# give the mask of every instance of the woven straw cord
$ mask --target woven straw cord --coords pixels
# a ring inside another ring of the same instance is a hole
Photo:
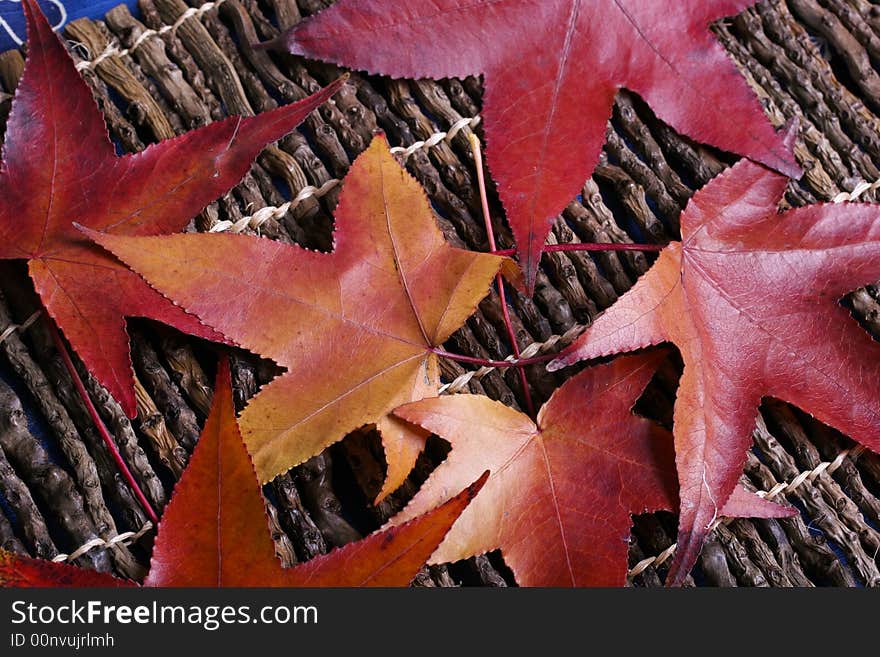
[[[880,179],[871,183],[864,181],[859,182],[855,187],[852,192],[842,192],[832,199],[832,203],[854,202],[867,192],[880,189]]]
[[[338,179],[330,179],[319,187],[315,187],[310,185],[303,188],[294,199],[279,206],[265,206],[251,215],[243,217],[235,222],[227,220],[217,222],[210,228],[209,232],[214,233],[228,232],[237,234],[249,229],[259,232],[263,224],[272,219],[280,220],[293,208],[297,207],[303,201],[310,198],[321,198],[335,188],[342,182]]]
[[[566,346],[570,344],[586,330],[587,325],[575,325],[562,335],[555,335],[544,342],[530,344],[521,351],[519,359],[509,356],[504,360],[512,363],[518,360],[531,358],[551,351],[558,346]],[[497,367],[489,366],[484,366],[476,370],[466,372],[447,384],[442,385],[439,390],[439,394],[454,394],[466,391],[468,385],[473,379],[478,381]]]
[[[267,206],[250,215],[233,222],[227,220],[218,222],[209,230],[213,233],[222,232],[240,233],[247,229],[258,231],[265,222],[271,219],[279,220],[300,203],[309,198],[321,198],[341,183],[340,179],[331,179],[319,187],[308,186],[303,188],[294,199],[280,206]],[[394,147],[390,151],[405,160],[422,148],[431,148],[444,141],[450,141],[465,127],[474,128],[481,120],[480,116],[461,119],[451,126],[449,130],[435,133],[425,140],[418,141],[408,147]],[[566,346],[575,340],[587,327],[582,325],[575,325],[566,334],[553,336],[545,342],[531,344],[521,352],[520,358],[524,359],[548,352],[558,345]],[[477,370],[468,372],[440,388],[440,393],[453,394],[465,391],[468,384],[475,379],[479,381],[496,367],[484,366]],[[863,181],[857,184],[852,192],[843,192],[834,197],[833,202],[839,203],[856,201],[867,192],[880,189],[880,180],[873,183]],[[514,361],[513,355],[504,360]]]
[[[217,0],[203,4],[197,8],[192,7],[183,12],[173,24],[164,26],[156,30],[148,29],[141,33],[129,49],[119,48],[118,42],[112,42],[99,54],[94,59],[80,62],[75,66],[78,71],[93,69],[105,60],[113,56],[125,56],[133,53],[149,38],[163,35],[170,32],[174,32],[190,18],[199,18],[206,13],[221,6],[227,0]]]
[[[417,141],[409,147],[394,147],[390,149],[392,154],[401,156],[404,161],[423,148],[431,148],[444,141],[449,142],[465,127],[474,128],[481,122],[481,116],[476,116],[469,118],[462,118],[457,121],[445,132],[441,131],[435,133],[423,141]]]
[[[240,233],[248,229],[258,231],[265,222],[271,219],[280,220],[291,210],[307,199],[314,198],[321,198],[343,182],[338,179],[331,179],[319,187],[309,186],[304,187],[292,200],[279,206],[267,206],[250,215],[233,222],[227,220],[218,222],[208,231],[214,233],[223,232]],[[444,141],[449,142],[464,128],[474,128],[481,120],[480,116],[462,118],[457,121],[446,131],[440,131],[433,134],[426,140],[416,142],[408,147],[395,147],[391,149],[391,153],[398,156],[404,161],[421,149],[429,149]]]
[[[154,528],[153,523],[148,521],[141,529],[136,532],[124,532],[106,540],[99,538],[92,539],[69,554],[59,554],[53,557],[52,561],[57,563],[74,561],[86,553],[96,548],[108,549],[119,544],[128,544],[136,541]]]
[[[42,310],[38,310],[31,315],[27,320],[20,325],[15,324],[11,324],[4,330],[0,334],[0,345],[11,336],[14,332],[24,332],[39,319],[42,314]]]
[[[769,501],[780,494],[792,492],[806,482],[811,482],[824,472],[830,475],[840,467],[847,458],[854,462],[867,450],[860,444],[840,452],[833,461],[821,463],[811,470],[801,472],[790,482],[780,482],[767,491],[760,491],[755,494]],[[646,558],[639,562],[628,571],[628,577],[635,577],[651,566],[658,567],[672,557],[677,547],[677,543],[674,543],[656,556]],[[732,522],[735,518],[719,518],[709,525],[708,530],[712,531],[720,525]]]

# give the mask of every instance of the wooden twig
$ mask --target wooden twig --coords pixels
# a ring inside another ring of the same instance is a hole
[[[26,544],[28,552],[34,557],[44,559],[50,559],[59,552],[49,532],[45,519],[36,504],[27,485],[18,475],[6,457],[4,449],[0,445],[0,485],[3,491],[5,500],[15,515],[19,532]]]
[[[176,438],[168,429],[163,417],[149,393],[137,377],[135,377],[135,391],[138,414],[136,421],[142,434],[146,436],[159,460],[176,480],[180,478],[186,467],[190,455],[179,443]]]
[[[186,403],[181,393],[161,364],[157,353],[142,334],[135,333],[132,341],[133,357],[138,377],[163,417],[171,433],[188,453],[192,453],[200,434],[200,428],[195,413]]]
[[[72,473],[83,498],[85,511],[100,537],[106,538],[117,534],[116,524],[103,496],[100,477],[95,463],[64,406],[60,403],[52,385],[17,334],[12,333],[3,341],[0,347],[13,369],[27,388],[57,440],[58,446],[70,465]],[[140,567],[129,552],[122,545],[111,554],[121,572],[136,576]],[[4,295],[0,292],[0,331],[13,323]]]
[[[32,490],[38,495],[45,506],[52,509],[55,517],[73,546],[97,538],[97,532],[85,513],[82,499],[73,480],[66,471],[54,464],[46,451],[28,430],[26,418],[20,401],[12,389],[4,382],[0,380],[0,447],[5,456],[0,466],[12,465]],[[112,564],[106,555],[91,554],[82,556],[81,564],[105,572],[111,570]],[[23,513],[39,515],[28,496],[24,495],[19,485],[21,509]],[[38,527],[39,521],[28,517],[26,521],[34,530]],[[7,483],[13,479],[5,466]]]

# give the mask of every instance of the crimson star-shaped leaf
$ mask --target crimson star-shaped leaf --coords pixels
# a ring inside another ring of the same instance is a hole
[[[573,346],[572,351],[550,365],[550,370],[581,360],[632,350],[668,341],[679,347],[685,365],[675,405],[674,430],[681,503],[678,549],[673,566],[673,581],[681,581],[701,548],[709,524],[728,500],[742,471],[760,401],[764,395],[790,402],[876,451],[880,448],[880,345],[862,329],[839,302],[847,292],[880,279],[880,206],[865,204],[822,204],[776,213],[788,180],[749,161],[742,161],[695,194],[682,216],[682,242],[672,242],[634,288],[607,310]]]
[[[343,0],[299,24],[278,41],[293,53],[394,77],[449,77],[483,73],[485,77],[484,115],[489,163],[518,245],[519,259],[529,287],[533,286],[543,246],[553,220],[578,193],[593,170],[602,145],[615,94],[622,86],[640,94],[663,120],[694,139],[750,157],[784,173],[799,177],[800,171],[791,154],[766,120],[759,102],[709,30],[709,23],[755,4],[752,0],[553,0]]]
[[[7,126],[0,177],[0,259],[27,259],[31,278],[45,306],[90,371],[116,397],[131,416],[136,412],[125,317],[147,317],[197,336],[218,340],[223,338],[161,296],[73,227],[74,222],[112,234],[151,235],[180,231],[191,217],[238,182],[262,148],[292,130],[339,88],[341,80],[305,100],[252,118],[231,118],[150,147],[141,153],[118,157],[108,135],[104,119],[64,47],[33,0],[23,0],[29,34],[27,67],[16,92]]]

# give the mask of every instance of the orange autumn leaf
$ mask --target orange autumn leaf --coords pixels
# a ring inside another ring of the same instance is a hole
[[[105,119],[59,37],[54,32],[34,0],[23,2],[28,28],[28,57],[8,118],[0,170],[0,260],[27,260],[29,274],[44,306],[91,373],[109,390],[132,418],[137,411],[125,318],[142,317],[159,321],[193,335],[214,340],[223,338],[150,288],[142,280],[76,230],[74,223],[114,234],[149,235],[181,231],[194,215],[237,183],[263,148],[291,131],[341,87],[341,79],[303,100],[250,118],[232,117],[152,145],[139,153],[118,156],[106,128]]]
[[[473,313],[505,259],[456,249],[445,243],[422,187],[391,156],[386,139],[379,135],[354,164],[346,177],[336,213],[333,253],[321,253],[253,237],[229,235],[190,235],[138,238],[88,232],[95,241],[107,248],[164,294],[238,344],[286,367],[286,373],[269,384],[253,399],[241,416],[242,431],[260,478],[264,482],[302,462],[365,424],[376,424],[382,436],[389,471],[380,497],[396,489],[410,472],[424,444],[425,433],[388,415],[395,406],[437,394],[439,379],[437,357],[433,352]]]
[[[382,531],[287,570],[276,557],[260,489],[236,422],[228,364],[222,362],[212,410],[187,470],[178,484],[161,520],[145,587],[320,587],[407,586],[485,481],[485,474],[448,502],[402,526]],[[106,574],[0,551],[0,586],[34,587],[39,586],[125,586],[134,584]]]
[[[653,422],[630,412],[664,356],[663,352],[621,358],[578,374],[559,388],[539,412],[537,424],[526,415],[481,395],[459,395],[424,400],[398,408],[394,413],[448,440],[453,447],[447,459],[436,469],[413,500],[391,523],[405,522],[449,499],[458,486],[488,468],[491,473],[485,486],[454,526],[431,560],[435,563],[456,561],[499,548],[521,586],[619,586],[625,582],[632,514],[661,510],[675,510],[678,505],[673,442],[670,432]],[[766,501],[739,488],[722,515],[770,517],[790,516],[797,512]]]

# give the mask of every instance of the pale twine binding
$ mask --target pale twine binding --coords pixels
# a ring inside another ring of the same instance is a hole
[[[42,314],[42,310],[38,310],[31,315],[25,322],[20,325],[14,324],[10,324],[0,335],[0,344],[1,344],[10,337],[13,333],[26,331]]]
[[[343,182],[338,179],[330,179],[319,187],[306,186],[298,193],[294,199],[279,206],[267,206],[250,215],[233,222],[227,220],[218,222],[210,228],[209,232],[214,233],[225,232],[240,233],[248,229],[258,231],[265,222],[271,219],[280,220],[291,210],[307,199],[314,198],[321,198]],[[442,131],[432,134],[428,139],[416,142],[408,147],[395,147],[390,149],[391,153],[398,156],[405,161],[417,151],[424,148],[431,148],[444,141],[450,141],[465,127],[474,128],[481,120],[480,116],[461,118],[453,124],[448,131]]]
[[[241,233],[248,228],[258,232],[263,224],[271,219],[280,220],[293,208],[297,207],[300,203],[309,198],[320,198],[324,196],[341,183],[340,179],[330,179],[319,187],[309,186],[304,187],[292,200],[279,206],[265,206],[252,215],[244,217],[235,222],[227,220],[217,222],[210,228],[209,232],[214,233],[226,232],[233,233]]]
[[[462,118],[457,121],[445,132],[441,131],[433,134],[425,140],[416,142],[408,147],[394,147],[390,149],[391,153],[395,155],[400,155],[404,161],[422,148],[431,148],[444,141],[450,142],[463,128],[467,127],[472,129],[478,125],[481,120],[481,116],[469,117]]]
[[[762,498],[770,500],[782,493],[790,493],[807,481],[811,482],[824,472],[830,475],[840,467],[847,458],[854,462],[867,450],[860,444],[839,453],[833,461],[820,463],[814,469],[802,472],[795,477],[791,482],[780,482],[767,491],[760,491],[755,494]],[[674,543],[657,555],[643,559],[627,572],[627,577],[635,577],[651,566],[658,567],[671,558],[678,545]],[[712,531],[722,524],[730,523],[734,518],[719,518],[709,525],[708,530]]]
[[[217,0],[203,4],[197,8],[192,7],[183,12],[179,18],[171,25],[165,25],[157,30],[149,29],[140,34],[130,48],[120,50],[117,43],[111,43],[96,57],[90,61],[84,61],[77,63],[76,67],[78,71],[93,69],[105,60],[113,56],[125,56],[134,53],[149,37],[160,36],[169,32],[174,32],[190,18],[197,18],[208,12],[224,4],[226,0]]]
[[[851,202],[856,201],[864,194],[869,191],[874,191],[880,188],[880,180],[870,183],[863,181],[859,182],[853,190],[852,192],[842,192],[834,197],[832,200],[833,203]]]
[[[518,360],[531,358],[539,354],[548,352],[559,345],[566,346],[571,343],[585,331],[588,326],[582,325],[575,325],[562,335],[555,335],[544,342],[530,344],[521,351],[519,359],[509,355],[505,360],[513,363]],[[479,381],[496,367],[485,366],[475,370],[466,372],[449,383],[442,385],[439,389],[439,394],[453,394],[460,393],[466,390],[468,384],[475,379]]]
[[[141,529],[136,532],[126,532],[115,536],[106,540],[99,538],[95,538],[81,546],[69,554],[59,554],[52,558],[52,561],[57,563],[66,562],[72,562],[91,550],[98,548],[108,549],[119,544],[128,544],[136,541],[154,528],[153,523],[148,521]]]
[[[227,232],[240,233],[247,229],[258,230],[269,218],[282,219],[289,210],[308,198],[315,197],[320,198],[342,182],[334,178],[318,188],[307,186],[293,200],[278,207],[268,206],[248,217],[244,217],[236,222],[221,221],[211,228],[209,232]],[[405,160],[422,148],[431,148],[443,141],[450,141],[465,127],[475,128],[482,118],[478,115],[471,118],[463,118],[453,124],[447,132],[436,132],[426,140],[418,141],[408,147],[395,147],[391,149],[392,154],[399,155]],[[575,325],[563,335],[555,335],[542,343],[534,343],[526,347],[520,354],[520,359],[527,359],[548,352],[558,345],[566,346],[575,340],[587,327],[583,325]],[[484,366],[476,370],[467,372],[439,388],[440,394],[454,394],[463,392],[472,380],[479,380],[498,367]],[[873,183],[859,182],[852,192],[843,192],[834,197],[833,202],[837,203],[857,201],[866,192],[880,189],[880,180]],[[511,362],[517,360],[512,356],[508,356],[505,360]]]

